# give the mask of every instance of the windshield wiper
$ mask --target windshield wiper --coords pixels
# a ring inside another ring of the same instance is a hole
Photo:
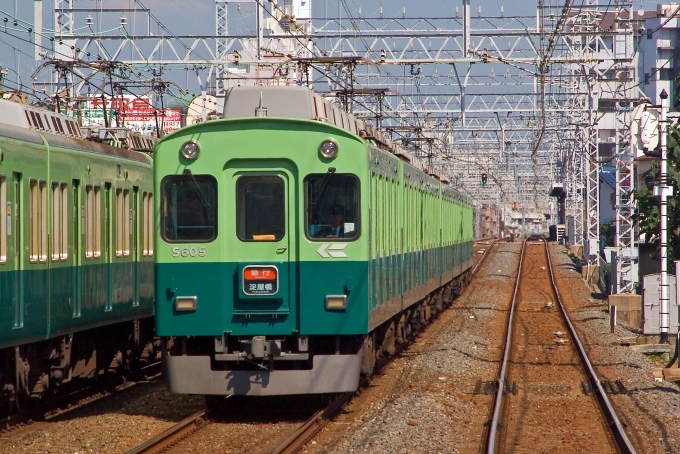
[[[316,208],[317,203],[322,197],[325,193],[328,184],[331,178],[336,171],[336,167],[329,167],[327,173],[326,173],[319,189],[315,195],[313,200],[310,204],[308,211],[311,211],[312,208]]]
[[[199,196],[201,203],[204,207],[209,207],[210,205],[207,199],[203,193],[197,181],[190,170],[190,169],[186,168],[188,169],[184,169],[183,175],[188,175],[194,186],[195,191],[196,191]]]

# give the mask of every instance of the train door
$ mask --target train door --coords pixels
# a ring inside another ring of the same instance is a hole
[[[253,161],[249,161],[246,169],[231,168],[227,171],[231,173],[232,184],[226,190],[235,191],[236,208],[235,217],[232,211],[227,209],[222,219],[227,228],[235,233],[229,243],[234,245],[228,253],[236,264],[238,292],[234,304],[234,314],[270,313],[276,318],[295,311],[296,292],[294,267],[290,266],[290,261],[296,251],[296,216],[292,209],[295,205],[295,179],[290,170],[283,168],[263,168],[253,171]],[[223,200],[234,200],[234,193],[223,195]],[[290,323],[295,323],[294,317],[290,317]]]
[[[105,209],[104,216],[104,251],[105,289],[105,311],[111,311],[113,307],[113,261],[112,238],[112,227],[113,219],[111,204],[112,191],[111,190],[111,183],[105,183],[104,200],[105,198],[104,205]]]
[[[82,259],[80,255],[81,249],[80,245],[81,235],[81,227],[80,216],[84,216],[84,209],[81,214],[80,203],[80,180],[73,179],[72,184],[73,197],[72,206],[73,213],[72,224],[72,239],[73,275],[73,296],[72,317],[80,317],[82,309],[82,268],[81,270]]]
[[[138,227],[139,199],[139,187],[135,186],[133,189],[133,198],[131,212],[131,220],[132,226],[131,230],[132,238],[131,252],[132,262],[132,281],[133,285],[132,306],[139,306],[140,300],[140,270],[139,237]]]
[[[23,279],[24,257],[22,249],[22,226],[23,222],[21,214],[22,212],[22,173],[13,173],[12,177],[13,195],[13,200],[8,203],[13,206],[14,220],[10,219],[10,223],[13,227],[12,232],[8,232],[14,237],[14,272],[13,325],[14,329],[22,328],[24,324],[24,296]]]

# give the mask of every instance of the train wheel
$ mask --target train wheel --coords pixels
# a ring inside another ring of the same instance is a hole
[[[374,347],[374,334],[369,334],[364,340],[362,350],[362,354],[361,373],[367,377],[372,375],[375,365],[376,357],[376,353]]]

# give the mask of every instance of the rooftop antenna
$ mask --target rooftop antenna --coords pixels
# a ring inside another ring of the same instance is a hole
[[[267,109],[266,107],[262,107],[262,103],[263,93],[264,92],[260,91],[260,100],[259,105],[260,106],[255,109],[255,116],[258,117],[266,117],[267,115]]]

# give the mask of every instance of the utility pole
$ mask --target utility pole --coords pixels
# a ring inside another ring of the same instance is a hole
[[[661,272],[660,283],[660,343],[665,344],[669,344],[670,313],[669,315],[670,303],[669,290],[668,267],[667,228],[667,204],[668,196],[673,196],[673,187],[667,184],[667,139],[666,134],[667,125],[668,93],[663,89],[660,95],[661,101],[661,108],[659,120],[660,160],[660,185],[655,188],[655,195],[660,196],[660,253],[661,259],[660,268]]]

